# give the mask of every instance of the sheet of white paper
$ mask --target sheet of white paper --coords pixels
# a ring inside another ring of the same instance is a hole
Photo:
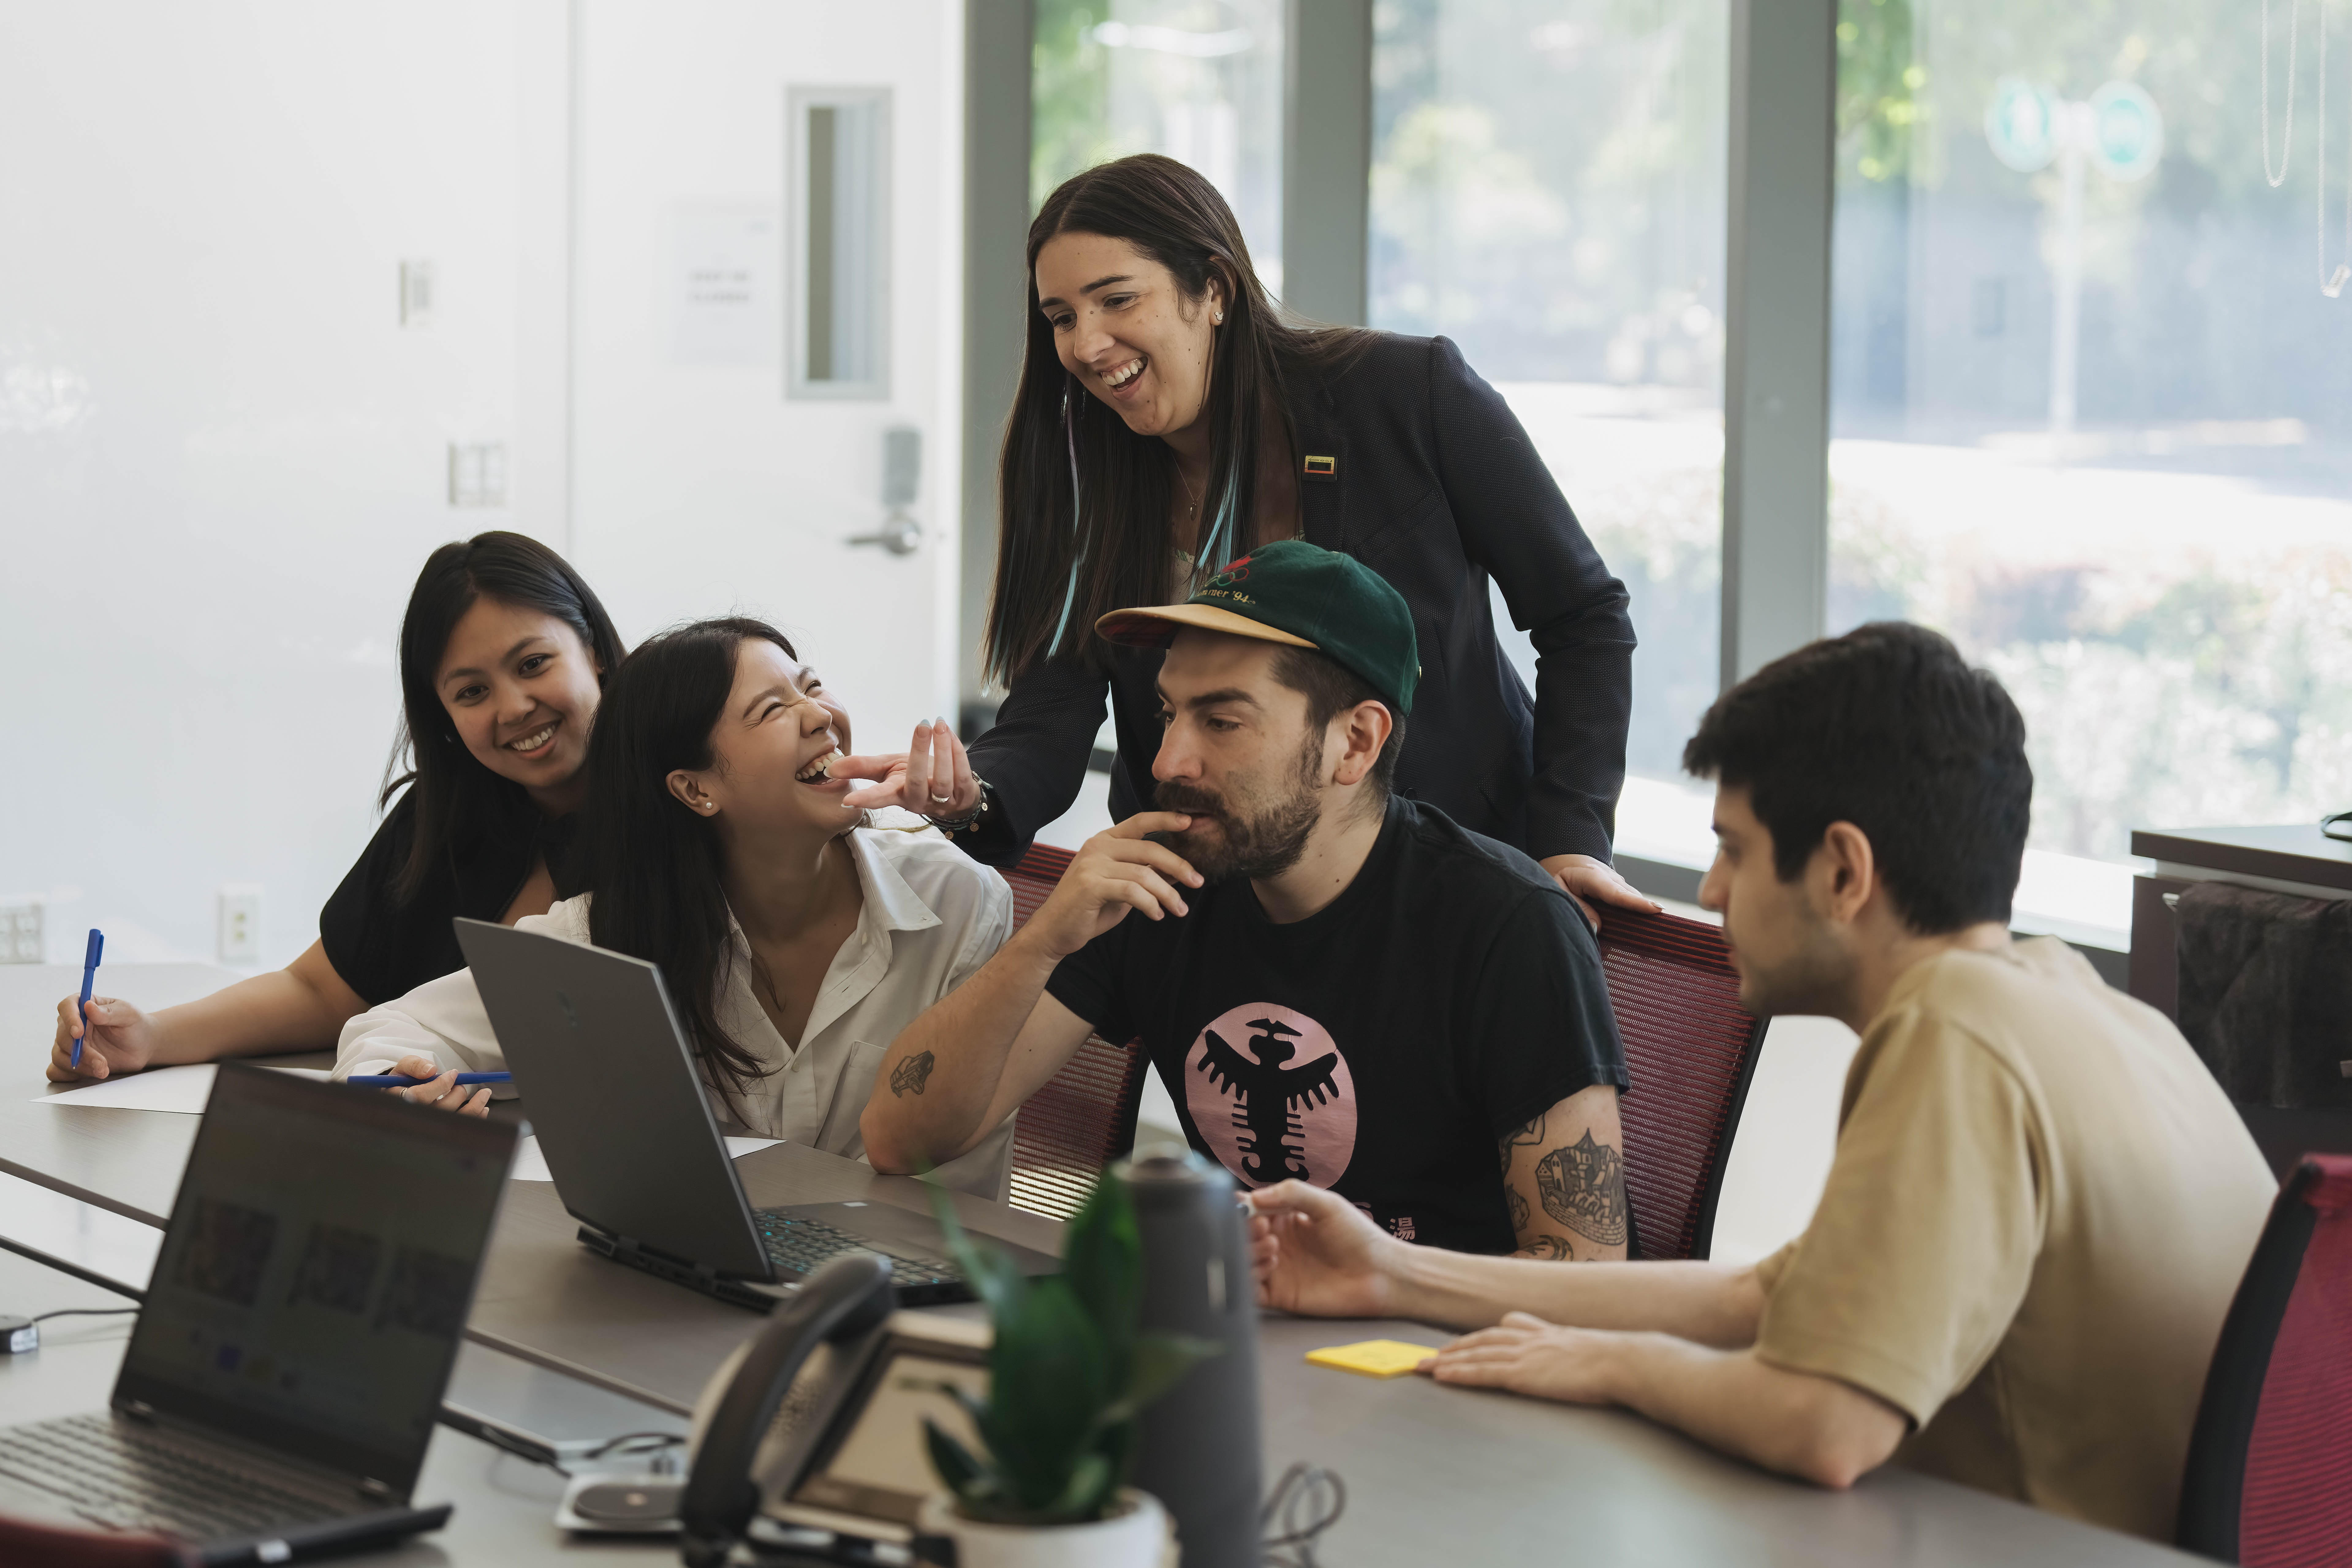
[[[511,1179],[545,1182],[553,1180],[536,1136],[525,1136],[521,1141],[510,1175]],[[772,1146],[783,1141],[761,1138],[730,1136],[725,1139],[730,1159],[739,1159],[751,1152]]]
[[[217,1065],[206,1063],[150,1069],[68,1090],[35,1095],[35,1100],[63,1107],[131,1109],[201,1115],[213,1086]],[[274,1068],[278,1070],[324,1082],[330,1075],[326,1069]]]

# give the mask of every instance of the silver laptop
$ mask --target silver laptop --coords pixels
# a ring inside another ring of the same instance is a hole
[[[457,935],[566,1211],[583,1223],[579,1239],[605,1257],[762,1313],[834,1256],[851,1249],[877,1252],[891,1260],[893,1289],[906,1307],[969,1300],[971,1294],[933,1218],[887,1205],[843,1202],[752,1210],[722,1140],[689,1046],[656,964],[607,951],[482,921],[458,919]],[[1060,1264],[1045,1254],[997,1242],[1033,1277],[1057,1273]]]
[[[483,1252],[516,1143],[511,1125],[421,1110],[386,1097],[233,1062],[222,1063],[176,1198],[162,1249],[107,1411],[0,1428],[0,1511],[85,1528],[157,1531],[182,1539],[205,1563],[268,1563],[387,1542],[445,1523],[449,1506],[412,1507],[410,1500],[469,1310]]]

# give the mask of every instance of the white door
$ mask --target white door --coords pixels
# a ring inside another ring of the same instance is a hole
[[[854,6],[804,0],[585,0],[576,34],[572,550],[632,643],[677,620],[739,611],[772,620],[848,702],[863,750],[900,748],[919,718],[953,715],[957,639],[978,632],[956,626],[955,396],[960,342],[961,6],[950,0],[865,0]],[[883,533],[912,551],[847,541]]]

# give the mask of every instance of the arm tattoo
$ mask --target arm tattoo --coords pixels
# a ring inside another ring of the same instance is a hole
[[[1516,1150],[1523,1146],[1539,1146],[1542,1137],[1548,1112],[1538,1115],[1520,1127],[1504,1135],[1498,1142],[1501,1176],[1507,1179],[1513,1164]]]
[[[927,1080],[935,1065],[934,1053],[927,1050],[905,1059],[895,1068],[890,1076],[890,1088],[894,1097],[901,1097],[910,1091],[919,1096],[923,1093]]]
[[[1615,1148],[1596,1142],[1588,1128],[1578,1143],[1556,1148],[1538,1163],[1537,1175],[1540,1198],[1546,1213],[1577,1233],[1604,1247],[1623,1245],[1628,1237],[1627,1208],[1622,1157]]]
[[[1519,1250],[1520,1255],[1544,1260],[1561,1261],[1573,1261],[1572,1246],[1564,1238],[1548,1234],[1540,1234],[1529,1239]]]
[[[1525,1231],[1530,1214],[1530,1206],[1527,1199],[1516,1187],[1506,1183],[1506,1194],[1511,1224],[1515,1236]]]

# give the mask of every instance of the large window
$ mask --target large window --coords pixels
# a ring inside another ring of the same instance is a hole
[[[2326,8],[2270,5],[2268,143],[2264,145],[2263,6],[2229,0],[2124,0],[2093,7],[2017,0],[1847,0],[1842,17],[1834,269],[1831,631],[1892,616],[1938,626],[1999,674],[2026,711],[2037,805],[2021,910],[2049,928],[2088,935],[2128,925],[2127,832],[2134,826],[2306,819],[2352,804],[2352,301],[2324,293],[2347,260],[2352,35],[2331,40],[2333,130],[2322,192],[2319,60]]]
[[[1727,5],[1721,0],[1386,0],[1375,7],[1374,125],[1370,269],[1371,325],[1398,331],[1447,335],[1510,402],[1611,567],[1629,584],[1638,632],[1629,784],[1620,812],[1620,850],[1690,861],[1710,853],[1705,802],[1678,775],[1680,748],[1717,689]],[[1496,598],[1496,617],[1531,686],[1533,653]]]
[[[1233,206],[1261,276],[1278,294],[1282,278],[1282,193],[1284,0],[1035,0],[1032,211],[1063,181],[1098,162],[1139,152],[1174,157],[1206,175]]]

